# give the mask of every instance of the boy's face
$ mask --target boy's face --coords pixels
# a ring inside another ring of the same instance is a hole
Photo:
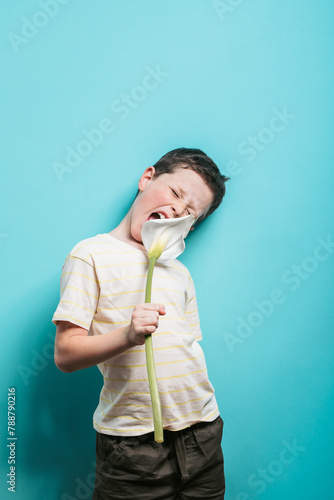
[[[141,177],[138,185],[140,192],[133,205],[131,211],[130,231],[131,235],[136,241],[141,242],[141,230],[144,223],[149,219],[168,218],[173,218],[180,217],[192,214],[196,219],[210,208],[213,200],[213,193],[204,180],[200,175],[191,169],[177,168],[171,173],[162,174],[154,179],[154,167],[148,167]]]

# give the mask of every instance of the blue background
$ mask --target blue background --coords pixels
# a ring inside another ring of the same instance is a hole
[[[55,328],[50,321],[58,302],[61,267],[70,249],[80,240],[111,229],[120,221],[133,199],[140,174],[170,149],[182,146],[203,148],[231,178],[222,207],[189,236],[182,260],[189,268],[196,283],[207,364],[225,425],[223,442],[228,500],[332,498],[333,398],[333,336],[334,316],[331,297],[333,289],[333,155],[333,4],[329,1],[281,0],[171,1],[21,1],[3,3],[1,17],[1,48],[2,149],[0,253],[2,274],[1,323],[1,498],[12,498],[7,490],[7,387],[17,388],[16,500],[90,499],[94,475],[95,443],[92,419],[102,380],[96,368],[63,375],[53,364],[52,349]],[[102,123],[109,123],[109,131],[95,137],[95,145],[80,142]],[[65,163],[69,147],[82,153],[75,168]],[[145,76],[151,71],[159,72],[154,79]]]

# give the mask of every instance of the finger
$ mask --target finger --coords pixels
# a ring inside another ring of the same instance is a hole
[[[158,313],[157,315],[152,315],[144,319],[144,323],[142,323],[146,326],[153,326],[156,328],[158,327],[159,319]]]
[[[159,309],[159,314],[161,315],[165,315],[166,313],[165,306],[163,304],[159,304],[160,308]]]
[[[151,325],[147,326],[146,326],[145,330],[145,334],[151,334],[155,332],[157,328],[155,326]]]
[[[157,311],[159,315],[165,315],[166,313],[165,306],[162,304],[149,304],[147,305],[152,306],[147,309],[148,310],[152,310]]]
[[[137,327],[143,327],[151,325],[158,326],[159,316],[158,312],[156,311],[149,311],[145,313],[143,312],[139,315],[134,318],[133,317],[133,322]]]
[[[155,332],[157,328],[155,326],[151,325],[146,325],[139,327],[137,333],[140,335],[146,335],[151,334]]]
[[[156,311],[160,312],[161,311],[165,311],[165,306],[162,304],[151,303],[147,303],[143,305],[143,309],[145,310]]]
[[[136,317],[136,321],[137,321],[141,324],[148,324],[152,322],[155,323],[157,322],[159,318],[159,314],[158,311],[143,311]]]

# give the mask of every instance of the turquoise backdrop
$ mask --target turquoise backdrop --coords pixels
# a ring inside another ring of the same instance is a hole
[[[81,500],[91,497],[94,477],[95,441],[92,419],[102,380],[97,368],[64,375],[53,364],[54,325],[50,321],[58,302],[61,268],[68,252],[82,239],[110,230],[120,221],[135,194],[139,174],[169,150],[181,146],[202,148],[231,179],[222,207],[190,236],[181,260],[189,267],[197,288],[207,365],[225,424],[223,442],[227,487],[226,500],[308,500],[333,498],[333,323],[334,234],[333,219],[333,2],[300,0],[182,0],[115,1],[21,0],[1,3],[1,51],[2,149],[0,253],[1,263],[1,455],[0,498],[22,500]],[[15,436],[8,435],[8,388],[15,392]],[[16,495],[7,490],[14,473]]]

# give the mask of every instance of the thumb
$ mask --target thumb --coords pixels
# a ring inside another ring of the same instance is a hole
[[[166,313],[165,306],[163,304],[159,304],[159,314],[161,315],[165,315]]]

